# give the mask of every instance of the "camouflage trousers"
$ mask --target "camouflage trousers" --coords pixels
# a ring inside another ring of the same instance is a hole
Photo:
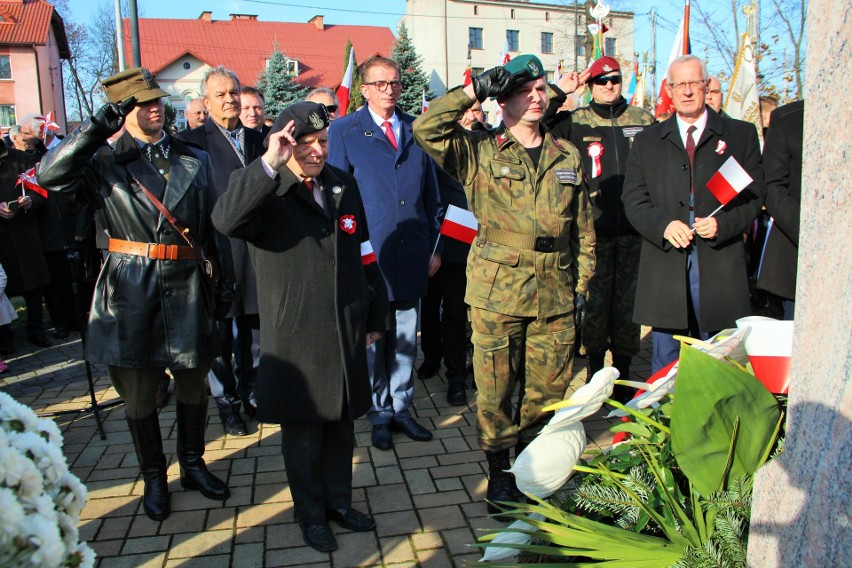
[[[480,447],[486,451],[495,451],[514,447],[518,441],[530,442],[552,414],[542,412],[543,407],[562,400],[572,377],[574,332],[573,313],[543,318],[509,316],[471,307],[472,342],[474,346],[473,361],[477,393],[477,425]],[[523,391],[518,423],[513,420],[511,398],[515,390],[520,364],[524,361],[525,386]]]
[[[642,239],[639,235],[613,236],[598,235],[595,248],[596,265],[594,274],[589,283],[587,310],[581,340],[586,353],[604,352],[609,348],[614,356],[632,357],[639,352],[641,326],[633,322],[633,315]]]

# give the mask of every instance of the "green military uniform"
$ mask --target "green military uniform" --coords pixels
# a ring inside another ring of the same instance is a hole
[[[467,131],[456,123],[474,102],[461,88],[431,102],[429,112],[419,117],[414,126],[415,140],[445,169],[464,185],[470,207],[480,226],[468,258],[466,302],[471,306],[480,445],[487,452],[513,447],[519,439],[530,441],[540,428],[545,417],[540,408],[562,399],[572,376],[574,331],[573,312],[574,293],[585,293],[595,265],[594,254],[595,232],[578,150],[545,131],[538,165],[532,163],[528,152],[503,125],[493,132]],[[526,388],[519,427],[512,423],[510,400],[522,355],[525,362]]]
[[[641,327],[632,321],[642,239],[627,219],[621,199],[628,153],[635,135],[653,122],[653,116],[641,108],[629,106],[622,96],[612,104],[592,103],[571,113],[563,112],[544,118],[554,135],[570,140],[579,150],[587,177],[595,222],[596,242],[596,271],[589,284],[588,309],[582,331],[582,344],[589,357],[591,370],[601,368],[607,348],[612,350],[614,363],[623,375],[629,374],[630,362],[639,349]],[[555,89],[548,112],[564,103],[565,95]],[[629,392],[619,391],[619,398],[629,397]]]

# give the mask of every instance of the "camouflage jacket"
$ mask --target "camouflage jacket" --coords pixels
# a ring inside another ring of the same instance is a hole
[[[594,252],[595,237],[592,215],[578,151],[571,144],[557,140],[546,129],[538,167],[534,167],[525,149],[503,125],[493,131],[466,131],[456,123],[473,102],[461,89],[454,89],[445,96],[431,102],[429,111],[417,119],[414,126],[415,139],[439,164],[463,184],[471,210],[479,223],[479,235],[472,245],[467,267],[467,290],[465,300],[469,305],[496,312],[516,316],[548,317],[573,312],[573,293],[585,293],[595,265]]]
[[[577,109],[572,112],[562,111],[552,116],[553,102],[546,113],[544,121],[552,130],[554,135],[571,141],[579,150],[587,178],[597,234],[611,236],[637,234],[626,217],[621,199],[629,150],[636,134],[654,122],[652,114],[640,108],[629,106],[623,97],[611,105],[591,102],[590,106]],[[552,95],[552,101],[563,101],[565,96],[560,97],[558,91],[556,96]],[[598,157],[595,165],[593,155]]]

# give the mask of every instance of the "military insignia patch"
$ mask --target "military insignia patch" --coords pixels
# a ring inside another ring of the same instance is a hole
[[[554,173],[558,182],[564,184],[577,184],[579,178],[577,170],[567,169],[558,169],[554,171]]]
[[[342,231],[350,235],[354,233],[357,227],[355,217],[352,215],[342,215],[339,221],[339,225]]]
[[[612,67],[607,64],[604,64],[603,67],[604,72],[611,72],[613,71]]]
[[[324,126],[324,122],[320,116],[316,113],[310,113],[308,119],[312,126],[317,129],[322,129]]]
[[[638,126],[631,127],[626,127],[622,129],[624,137],[631,138],[635,137],[638,133],[645,129],[644,127]]]
[[[335,194],[339,194],[342,192],[342,188],[339,186],[333,186],[332,189],[332,193]]]
[[[540,74],[540,71],[535,61],[531,60],[527,64],[532,76],[536,76]]]
[[[508,136],[504,133],[501,133],[496,136],[496,140],[498,144],[502,145],[503,144],[509,140]]]
[[[500,173],[505,176],[509,174],[511,170],[510,169],[510,168],[504,166],[504,167],[501,168]]]

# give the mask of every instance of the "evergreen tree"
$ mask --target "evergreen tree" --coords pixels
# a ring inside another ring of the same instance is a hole
[[[267,115],[274,118],[287,106],[302,99],[307,92],[307,88],[294,81],[290,74],[285,55],[280,50],[277,42],[275,42],[273,51],[264,70],[259,77],[257,85],[258,90],[264,95]]]
[[[401,72],[402,92],[398,104],[403,111],[417,116],[422,113],[422,99],[424,92],[427,100],[431,99],[433,95],[429,89],[427,76],[422,69],[422,59],[416,52],[404,23],[401,23],[398,29],[398,38],[393,47],[392,57],[399,65]]]

